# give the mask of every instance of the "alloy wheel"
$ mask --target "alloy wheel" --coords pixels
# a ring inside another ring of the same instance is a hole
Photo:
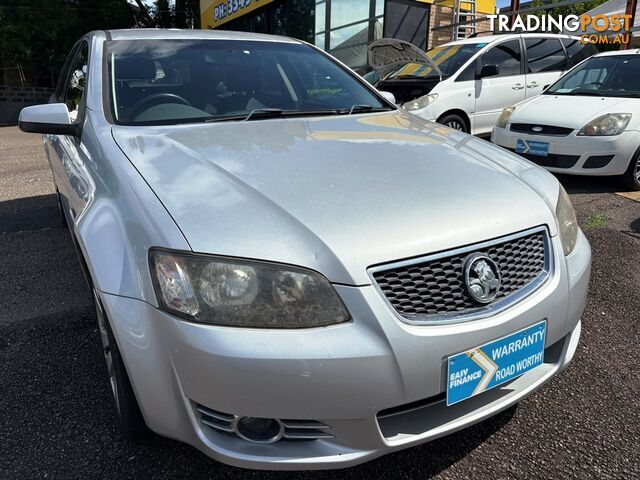
[[[452,120],[448,122],[445,125],[456,130],[460,131],[464,131],[464,126],[459,122],[455,120]]]

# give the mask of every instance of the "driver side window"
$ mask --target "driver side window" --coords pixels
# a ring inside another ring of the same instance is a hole
[[[497,65],[499,69],[498,76],[503,77],[521,74],[521,57],[522,59],[520,44],[519,40],[511,40],[499,44],[493,47],[482,56],[481,67],[485,65]]]
[[[79,117],[79,113],[85,93],[86,87],[86,81],[88,70],[88,46],[87,42],[82,42],[71,64],[65,84],[64,103],[66,104],[69,111],[70,118],[73,123],[77,122]]]

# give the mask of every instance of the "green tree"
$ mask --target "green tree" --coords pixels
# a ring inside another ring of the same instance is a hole
[[[550,15],[554,17],[572,15],[580,16],[590,10],[603,3],[603,0],[589,0],[587,1],[565,6],[552,8],[544,10],[538,10],[525,15],[534,15],[540,17],[544,15]],[[533,7],[540,7],[553,5],[541,0],[535,0],[526,8]]]
[[[77,40],[86,33],[93,30],[100,30],[138,27],[199,28],[199,0],[156,0],[154,4],[141,0],[0,0],[0,85],[20,85],[23,81],[16,68],[23,70],[27,86],[55,86],[60,71],[69,52]]]
[[[174,11],[170,6],[168,0],[155,0],[155,14],[156,26],[162,28],[170,28],[174,26]]]
[[[53,86],[69,51],[77,40],[88,31],[109,28],[124,28],[134,26],[134,7],[125,0],[82,0],[78,1],[60,0],[0,0],[0,66],[6,74],[8,68],[21,66],[29,83],[34,85]],[[1,75],[0,83],[8,83]]]

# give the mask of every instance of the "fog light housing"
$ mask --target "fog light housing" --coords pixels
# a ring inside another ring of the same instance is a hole
[[[265,444],[274,443],[281,439],[284,434],[284,427],[279,420],[274,419],[251,417],[238,417],[234,424],[234,430],[237,436],[249,442]]]

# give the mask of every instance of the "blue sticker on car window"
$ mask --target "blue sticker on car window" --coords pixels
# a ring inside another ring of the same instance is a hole
[[[476,44],[476,48],[481,48],[487,45],[487,43],[478,43],[480,44]]]

